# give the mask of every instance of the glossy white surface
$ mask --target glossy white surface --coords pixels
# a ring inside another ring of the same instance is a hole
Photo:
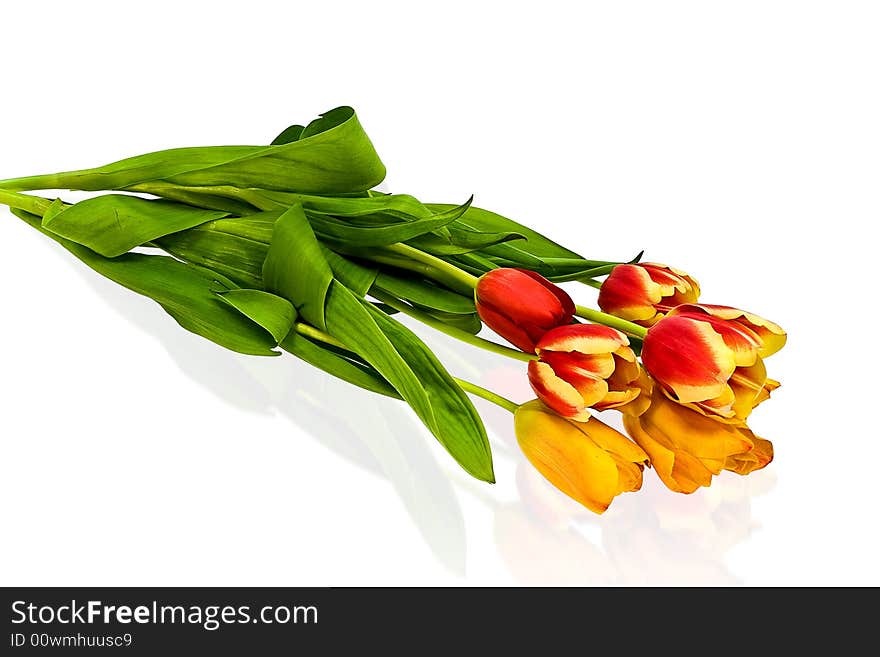
[[[530,470],[517,452],[509,416],[481,402],[496,451],[497,486],[468,481],[404,407],[326,377],[292,358],[262,359],[229,353],[182,330],[155,305],[101,279],[5,211],[0,211],[2,300],[0,401],[0,583],[117,585],[604,584],[879,584],[876,462],[876,224],[880,215],[880,122],[878,12],[875,2],[543,3],[540,8],[490,3],[320,5],[292,9],[256,2],[211,4],[210,14],[186,4],[155,2],[148,11],[113,3],[45,3],[5,7],[0,57],[5,69],[0,116],[0,178],[95,165],[140,152],[178,145],[265,142],[286,126],[339,104],[353,104],[389,170],[386,187],[431,201],[462,201],[474,192],[477,203],[528,223],[592,258],[625,258],[646,247],[646,258],[680,266],[700,278],[706,301],[746,307],[787,327],[790,343],[768,366],[784,386],[754,415],[753,428],[776,445],[776,462],[751,477],[721,476],[711,488],[687,497],[669,493],[648,471],[643,492],[619,497],[605,517],[594,516],[555,492]],[[525,400],[529,395],[522,367],[421,330],[450,369]],[[595,291],[573,286],[578,301],[592,303]]]

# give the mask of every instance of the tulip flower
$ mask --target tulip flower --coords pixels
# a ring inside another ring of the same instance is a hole
[[[675,400],[716,418],[734,422],[744,421],[755,406],[769,397],[770,392],[778,386],[778,382],[768,379],[762,358],[779,350],[785,344],[785,334],[780,327],[755,315],[729,307],[689,304],[677,307],[648,330],[644,340],[641,356],[645,368],[663,390]]]
[[[641,487],[643,467],[648,463],[648,456],[643,450],[620,433],[594,417],[583,423],[563,418],[536,399],[520,406],[515,413],[515,432],[522,451],[535,468],[558,489],[596,513],[604,513],[617,494],[637,490]]]
[[[598,306],[605,312],[646,327],[652,326],[673,308],[681,304],[697,302],[700,292],[698,282],[686,273],[665,265],[653,263],[616,265],[601,286],[598,299]]]
[[[670,315],[689,317],[710,323],[724,338],[731,348],[736,349],[742,344],[747,351],[753,347],[760,358],[766,358],[781,350],[787,340],[786,334],[780,326],[754,314],[733,307],[718,305],[689,303],[680,305],[669,311]]]
[[[573,324],[553,329],[544,334],[535,347],[540,360],[529,362],[528,372],[530,384],[540,400],[562,416],[583,422],[589,420],[591,407],[601,411],[627,404],[640,394],[640,389],[633,383],[640,377],[640,369],[627,337],[618,330],[597,324]]]
[[[480,277],[475,289],[476,308],[480,317],[491,329],[523,351],[533,353],[537,342],[550,329],[571,323],[575,309],[574,303],[566,292],[535,272],[521,269],[502,268],[492,270]]]
[[[624,425],[628,434],[649,456],[653,467],[664,484],[674,492],[691,493],[701,486],[710,486],[713,476],[726,469],[741,474],[765,467],[773,458],[772,443],[756,436],[743,424],[738,425],[720,422],[676,402],[655,387],[651,395],[651,403],[641,415],[624,415]]]

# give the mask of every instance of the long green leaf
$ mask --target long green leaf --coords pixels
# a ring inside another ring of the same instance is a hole
[[[62,237],[82,245],[106,257],[116,257],[136,247],[165,235],[187,229],[227,215],[223,212],[207,210],[164,200],[151,200],[120,194],[108,194],[78,202],[55,214],[43,222],[43,227]]]
[[[459,211],[457,207],[454,211],[416,220],[376,226],[357,226],[335,218],[307,212],[310,223],[317,234],[324,239],[341,242],[356,248],[378,247],[406,241],[436,230],[456,220],[455,214]]]
[[[97,168],[0,181],[0,187],[12,190],[56,189],[107,190],[121,189],[144,182],[163,180],[184,185],[229,185],[318,194],[348,193],[366,190],[380,183],[385,175],[385,168],[351,107],[339,107],[326,113],[294,142],[267,146],[219,146],[180,148],[156,152],[129,158]]]
[[[243,287],[261,289],[263,285],[263,265],[270,247],[263,243],[211,229],[210,224],[166,236],[155,241],[158,246],[178,258],[219,272]]]
[[[556,243],[533,229],[493,212],[472,205],[459,221],[461,227],[477,231],[503,233],[510,232],[524,235],[527,241],[516,244],[516,247],[531,255],[541,258],[547,257],[580,258],[578,254]],[[446,204],[425,204],[436,212],[442,212],[453,206]],[[487,253],[493,252],[497,247],[487,249]]]
[[[424,234],[408,240],[409,245],[436,255],[454,255],[484,250],[496,245],[515,240],[526,240],[525,236],[519,233],[509,232],[482,232],[454,227],[449,227],[447,237],[431,234]]]
[[[491,453],[483,425],[469,399],[428,348],[409,330],[368,303],[358,298],[340,283],[334,281],[326,298],[326,315],[328,331],[367,361],[398,391],[442,444],[467,472],[481,480],[494,481]]]

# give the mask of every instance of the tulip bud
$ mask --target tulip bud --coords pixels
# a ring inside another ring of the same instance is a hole
[[[778,382],[768,379],[762,357],[772,355],[784,345],[786,336],[779,326],[750,313],[728,307],[690,304],[680,306],[649,329],[645,337],[641,355],[645,369],[671,398],[710,416],[735,422],[743,421],[755,406],[769,397],[770,391],[779,386]]]
[[[677,305],[696,302],[700,293],[698,282],[686,273],[662,264],[650,263],[637,264],[625,264],[616,266],[601,286],[598,299],[598,306],[605,312],[646,327],[651,326]]]
[[[635,383],[639,377],[640,369],[627,337],[616,329],[594,324],[573,324],[552,329],[543,336],[535,347],[540,360],[530,362],[528,369],[529,381],[537,396],[548,406],[562,416],[585,422],[590,416],[589,408],[600,410],[618,407],[630,402],[641,393]]]
[[[742,475],[764,467],[773,459],[772,443],[756,436],[745,425],[719,422],[673,401],[655,386],[649,407],[640,415],[624,415],[624,425],[629,435],[650,457],[652,466],[666,486],[676,492],[691,493],[701,486],[710,486],[713,476],[726,469]]]
[[[491,329],[523,351],[533,353],[537,342],[548,330],[571,322],[575,309],[574,303],[566,292],[535,272],[521,269],[503,268],[492,270],[480,277],[475,290],[476,309],[480,317]]]
[[[535,468],[558,489],[596,513],[603,513],[619,493],[639,490],[642,482],[642,470],[648,461],[647,454],[622,434],[595,418],[585,422],[572,421],[561,417],[537,399],[520,406],[515,413],[515,432],[522,451]]]

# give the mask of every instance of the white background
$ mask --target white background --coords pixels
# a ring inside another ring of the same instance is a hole
[[[791,334],[787,348],[768,363],[784,386],[754,415],[753,427],[777,446],[775,463],[747,479],[729,475],[690,497],[671,494],[647,471],[643,492],[620,497],[603,518],[581,510],[534,475],[517,452],[509,417],[483,403],[496,455],[497,486],[469,481],[400,404],[348,387],[291,358],[263,359],[234,355],[181,330],[158,307],[101,279],[5,211],[0,212],[2,303],[0,330],[0,584],[102,585],[880,584],[877,485],[876,224],[880,210],[880,22],[875,2],[456,3],[243,3],[11,3],[3,9],[0,178],[97,165],[129,155],[179,145],[265,143],[283,128],[340,104],[353,104],[388,168],[387,188],[432,201],[461,202],[474,192],[477,203],[532,225],[591,258],[623,259],[646,247],[648,259],[675,264],[700,278],[705,300],[745,307],[781,323]],[[529,396],[521,366],[450,343],[427,329],[422,333],[451,369],[524,400]],[[594,301],[594,291],[582,286],[571,290],[584,304]]]

